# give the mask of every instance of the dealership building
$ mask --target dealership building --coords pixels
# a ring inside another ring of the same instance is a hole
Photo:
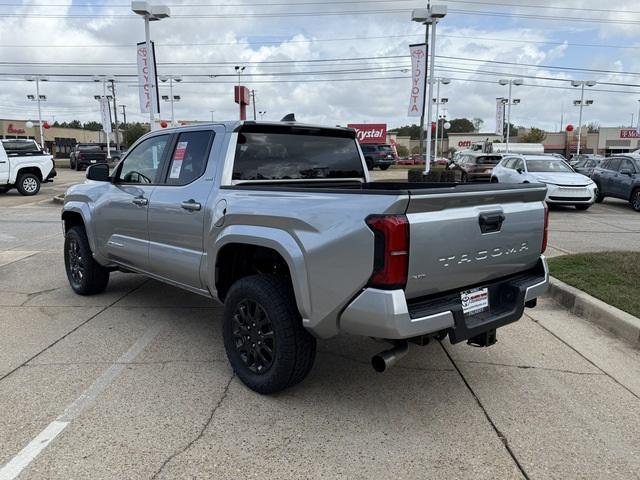
[[[68,157],[70,152],[77,143],[105,143],[105,136],[104,132],[70,128],[54,127],[43,129],[45,143],[44,148],[57,158],[63,158]],[[32,127],[27,126],[27,120],[22,120],[0,119],[0,138],[5,139],[34,139],[40,144],[40,137],[39,126],[36,121]],[[111,143],[114,144],[113,135],[111,134]]]

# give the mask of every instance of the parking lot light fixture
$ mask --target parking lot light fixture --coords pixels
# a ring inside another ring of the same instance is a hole
[[[174,100],[178,101],[181,98],[178,96],[173,96],[173,83],[174,81],[178,83],[182,81],[182,76],[178,75],[163,75],[158,78],[164,83],[169,82],[170,90],[170,96],[166,100],[171,102],[171,125],[174,126],[176,125],[174,111]],[[165,100],[166,95],[161,97]]]
[[[47,97],[40,94],[40,82],[44,82],[48,81],[48,77],[40,75],[34,75],[26,78],[27,81],[31,81],[35,82],[36,86],[36,93],[35,97],[32,95],[27,95],[28,100],[37,101],[38,115],[39,129],[41,145],[41,149],[45,149],[44,135],[42,118],[41,107],[41,101],[46,101]]]
[[[435,80],[437,83],[436,93],[436,97],[434,100],[436,106],[436,110],[435,117],[439,120],[436,122],[435,137],[435,153],[434,157],[437,158],[438,156],[438,135],[440,119],[439,110],[441,105],[448,103],[448,99],[440,99],[440,85],[442,84],[447,85],[451,83],[451,79],[447,78],[436,78]]]
[[[145,40],[147,55],[152,55],[152,52],[150,36],[150,21],[158,21],[162,19],[170,17],[170,11],[169,7],[162,5],[151,5],[146,1],[131,1],[131,8],[133,12],[143,17],[145,25]],[[154,120],[154,109],[152,104],[149,110],[149,126],[150,130],[153,130]],[[150,92],[155,92],[158,96],[157,88],[154,75],[150,75]],[[154,98],[153,93],[152,94],[152,99]]]
[[[581,97],[579,101],[574,101],[574,105],[579,106],[579,118],[578,135],[576,155],[580,155],[581,142],[582,120],[583,112],[583,108],[585,105],[584,92],[585,86],[590,87],[596,86],[597,82],[592,80],[581,81],[573,80],[570,84],[575,88],[581,88]],[[590,100],[588,101],[588,105],[592,105],[594,101]]]
[[[412,21],[418,22],[425,25],[425,44],[429,46],[429,62],[428,91],[423,104],[423,111],[421,117],[420,140],[420,155],[422,152],[422,147],[424,143],[425,125],[425,114],[424,109],[427,109],[426,115],[429,125],[427,129],[426,153],[425,160],[425,174],[429,172],[430,168],[432,133],[433,112],[431,99],[433,98],[435,53],[436,41],[436,26],[439,21],[447,15],[447,6],[441,5],[431,5],[426,9],[414,9],[412,12]],[[429,45],[429,27],[431,27],[431,41]],[[424,80],[427,81],[426,75]],[[426,87],[426,83],[422,88]]]
[[[506,152],[509,152],[510,136],[510,130],[511,124],[510,120],[511,108],[512,105],[521,103],[519,99],[516,103],[512,99],[512,86],[520,86],[524,84],[523,79],[501,79],[497,82],[502,86],[508,86],[508,97],[506,102],[507,106],[507,116],[506,139]]]

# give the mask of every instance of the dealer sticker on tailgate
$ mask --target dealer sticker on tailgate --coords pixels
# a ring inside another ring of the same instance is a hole
[[[464,315],[473,315],[489,310],[489,297],[487,288],[477,288],[461,292],[461,301]]]

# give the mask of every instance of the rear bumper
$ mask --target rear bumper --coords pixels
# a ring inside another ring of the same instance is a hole
[[[396,163],[394,159],[374,159],[373,161],[373,165],[377,167],[382,166],[388,166],[393,165]]]
[[[407,301],[403,290],[382,290],[367,288],[344,310],[339,320],[340,330],[350,334],[387,339],[407,339],[443,331],[447,332],[452,343],[457,343],[516,321],[522,316],[526,302],[535,299],[547,290],[549,281],[548,267],[545,257],[541,256],[537,265],[531,270],[487,283],[461,288],[487,287],[489,290],[490,310],[467,318],[463,313],[459,291]]]

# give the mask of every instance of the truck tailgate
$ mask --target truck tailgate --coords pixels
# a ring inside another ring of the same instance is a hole
[[[519,272],[533,267],[539,259],[544,230],[544,200],[547,187],[537,184],[500,187],[493,184],[473,187],[464,187],[449,191],[410,191],[410,199],[406,213],[410,226],[410,238],[408,280],[406,287],[406,297],[410,299],[468,287]]]

